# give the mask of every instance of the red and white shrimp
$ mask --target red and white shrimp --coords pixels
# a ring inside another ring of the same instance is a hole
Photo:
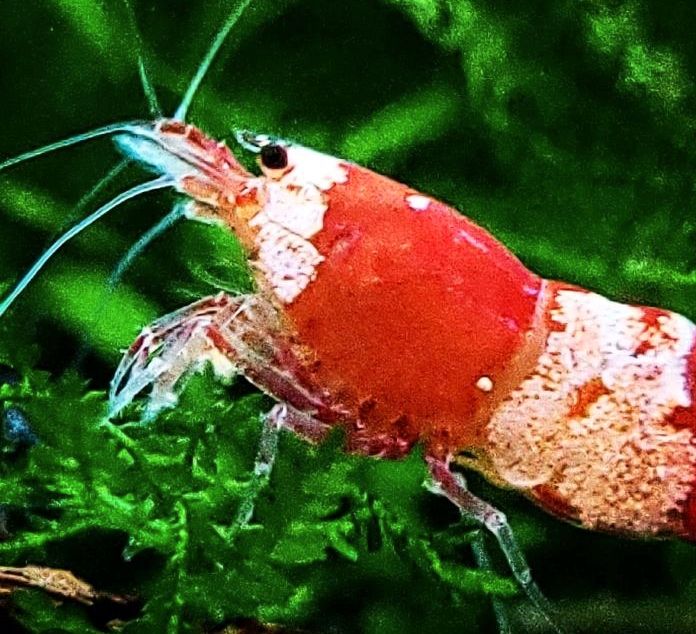
[[[621,304],[572,285],[543,279],[529,270],[496,239],[456,211],[433,198],[351,162],[263,135],[239,133],[240,145],[258,154],[260,174],[248,172],[226,146],[183,121],[188,104],[233,20],[227,22],[174,118],[109,126],[49,147],[53,149],[101,135],[113,135],[123,154],[159,175],[156,179],[125,192],[100,209],[52,247],[0,307],[1,314],[43,264],[67,239],[126,199],[147,191],[171,186],[186,197],[185,216],[222,225],[234,233],[244,247],[255,276],[256,291],[243,297],[222,293],[196,302],[145,327],[124,357],[111,384],[111,416],[116,415],[147,389],[147,416],[175,405],[187,377],[209,364],[224,379],[240,373],[278,402],[265,419],[269,428],[287,428],[315,442],[334,426],[344,429],[348,451],[387,458],[404,457],[417,443],[423,446],[436,489],[492,531],[499,540],[518,579],[537,604],[544,607],[502,513],[470,493],[452,465],[461,464],[478,471],[495,484],[519,491],[548,512],[586,528],[633,536],[696,539],[696,360],[694,350],[696,327],[686,318],[667,310]],[[44,152],[45,148],[5,162],[0,169]]]
[[[242,242],[255,273],[257,292],[240,298],[222,294],[198,302],[146,328],[125,357],[112,387],[112,410],[115,415],[147,386],[153,386],[148,405],[152,412],[174,404],[183,376],[209,361],[222,376],[239,371],[282,404],[275,410],[284,424],[310,432],[340,424],[351,452],[394,458],[403,457],[417,442],[423,445],[434,475],[453,498],[457,488],[447,466],[461,461],[501,486],[517,489],[549,511],[586,528],[639,536],[673,536],[696,539],[696,459],[694,393],[694,323],[667,310],[621,304],[569,284],[545,280],[529,271],[492,236],[443,203],[357,165],[291,143],[245,134],[242,141],[259,151],[260,177],[247,172],[227,149],[192,126],[167,119],[117,136],[121,148],[159,172],[190,198],[188,217],[227,225]]]

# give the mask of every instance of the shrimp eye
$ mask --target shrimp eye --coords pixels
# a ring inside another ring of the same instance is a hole
[[[288,163],[288,158],[286,149],[281,145],[273,143],[269,143],[261,148],[261,161],[264,167],[271,169],[284,169]]]

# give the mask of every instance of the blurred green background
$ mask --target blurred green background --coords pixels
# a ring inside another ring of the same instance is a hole
[[[21,381],[0,387],[2,408],[20,410],[40,441],[32,449],[5,433],[0,446],[0,564],[36,563],[68,567],[102,589],[139,595],[144,609],[124,632],[202,632],[245,616],[323,632],[495,632],[489,596],[501,595],[517,633],[547,631],[508,579],[505,563],[490,543],[498,574],[476,571],[467,542],[473,534],[447,503],[425,492],[419,455],[399,464],[344,457],[338,439],[316,450],[285,436],[270,486],[260,495],[253,527],[239,532],[231,520],[249,485],[261,413],[271,404],[242,381],[225,388],[202,376],[189,387],[180,408],[148,427],[103,425],[104,391],[121,353],[144,323],[218,289],[245,290],[250,281],[235,241],[218,229],[183,222],[151,246],[111,294],[105,290],[109,272],[130,244],[172,207],[174,195],[160,194],[128,204],[67,246],[0,322],[0,361],[21,373]],[[696,320],[696,248],[695,144],[696,7],[691,2],[537,0],[354,0],[350,2],[255,0],[232,34],[193,103],[189,119],[213,136],[229,139],[237,126],[275,134],[354,160],[450,203],[491,231],[536,272],[595,289],[613,298],[671,308]],[[137,73],[138,25],[148,68],[164,111],[171,113],[219,26],[236,3],[231,0],[131,0],[133,17],[120,0],[6,0],[0,4],[0,159],[105,123],[149,116]],[[584,532],[549,518],[516,495],[497,491],[472,476],[472,488],[507,512],[541,587],[558,608],[563,625],[572,632],[696,632],[696,548],[676,542],[635,542]],[[17,166],[0,175],[0,292],[5,292],[57,234],[76,220],[75,204],[118,160],[109,140],[99,140]],[[57,606],[41,594],[25,591],[4,608],[1,631],[92,632],[114,615],[69,605]],[[145,177],[134,168],[98,197],[99,203]]]

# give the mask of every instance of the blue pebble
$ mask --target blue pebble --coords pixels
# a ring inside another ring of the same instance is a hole
[[[32,430],[23,411],[15,407],[8,407],[3,411],[4,436],[6,440],[19,446],[32,446],[38,443],[38,439]]]

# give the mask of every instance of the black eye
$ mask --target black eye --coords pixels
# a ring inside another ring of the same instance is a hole
[[[287,150],[282,146],[277,144],[271,143],[261,147],[261,159],[262,163],[266,168],[273,169],[284,169],[288,163]]]

